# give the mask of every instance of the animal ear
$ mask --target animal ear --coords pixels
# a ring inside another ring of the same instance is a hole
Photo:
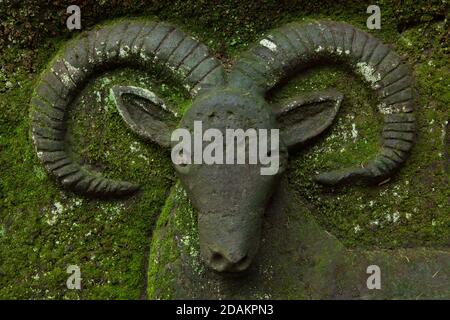
[[[162,100],[152,92],[142,88],[130,86],[114,86],[111,90],[120,114],[130,128],[141,137],[156,143],[164,147],[170,148],[170,139],[172,131],[176,128],[177,122],[177,115],[168,109]]]
[[[335,90],[327,90],[303,95],[281,102],[274,107],[274,111],[277,119],[283,141],[285,142],[289,149],[293,149],[305,143],[309,140],[319,135],[331,125],[337,114],[344,96]]]

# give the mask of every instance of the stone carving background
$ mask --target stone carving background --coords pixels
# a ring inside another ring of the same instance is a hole
[[[181,109],[189,107],[186,92],[154,74],[125,70],[105,75],[91,83],[75,105],[70,117],[74,149],[88,162],[111,177],[139,182],[145,189],[138,197],[117,201],[90,200],[62,191],[44,172],[34,153],[29,135],[28,103],[34,82],[38,74],[70,35],[61,24],[56,38],[44,30],[36,37],[19,37],[20,41],[8,49],[6,43],[1,43],[0,104],[1,181],[0,226],[0,297],[47,298],[138,298],[147,296],[169,297],[184,293],[172,292],[170,284],[179,267],[178,252],[188,252],[187,263],[194,262],[192,275],[207,280],[201,266],[197,264],[193,221],[188,215],[173,223],[184,230],[176,248],[168,235],[177,228],[164,228],[164,217],[173,214],[173,196],[188,214],[193,214],[181,193],[175,189],[172,198],[166,199],[175,180],[168,155],[157,147],[144,144],[126,128],[109,97],[109,88],[115,83],[149,87]],[[425,8],[415,5],[416,11],[405,12],[395,4],[386,2],[382,30],[372,33],[391,45],[412,64],[421,95],[418,113],[419,141],[410,159],[401,172],[388,183],[376,188],[354,187],[334,190],[318,187],[311,181],[312,173],[338,165],[352,165],[365,160],[376,152],[381,123],[374,109],[376,104],[361,84],[339,68],[322,67],[291,81],[273,95],[274,100],[297,92],[336,86],[346,95],[346,102],[332,131],[307,150],[292,158],[287,177],[290,185],[301,196],[303,205],[321,228],[336,236],[347,248],[370,249],[426,246],[444,250],[449,244],[448,183],[445,165],[448,161],[448,87],[445,83],[448,57],[448,28],[442,21],[442,8],[432,4]],[[349,22],[365,31],[365,4],[350,4],[345,11],[332,5],[322,10],[300,2],[283,6],[270,2],[263,7],[231,2],[211,8],[206,5],[180,2],[168,9],[157,6],[142,8],[130,3],[117,8],[113,16],[141,11],[175,23],[203,41],[226,63],[266,31],[290,21],[322,17]],[[245,294],[260,298],[281,296],[289,298],[332,297],[340,295],[329,282],[324,283],[299,271],[299,278],[280,280],[279,265],[272,263],[262,272],[274,287],[268,292],[257,289]],[[161,273],[158,265],[149,263],[150,236],[162,211],[163,215],[156,228],[157,237],[164,240],[158,261],[168,261],[169,272]],[[67,276],[65,269],[68,264],[81,264],[84,279],[82,291],[68,291],[64,286]],[[274,251],[272,257],[287,260],[283,267],[302,266],[302,261],[286,259],[295,255]],[[109,4],[96,6],[86,23],[91,25],[103,18],[99,15]],[[38,30],[12,23],[12,30],[22,30],[22,35],[34,35]],[[327,259],[326,244],[319,245],[316,251],[320,259]],[[406,265],[412,254],[399,251],[399,262]],[[280,292],[283,283],[307,283]],[[441,270],[435,277],[441,284],[449,278]],[[403,292],[415,296],[418,292],[407,288],[402,291],[391,291],[393,295]],[[412,255],[425,255],[425,260],[439,260],[432,256],[427,258],[428,249]],[[432,287],[423,295],[434,296]],[[147,269],[152,280],[147,288]],[[201,11],[203,19],[192,18]],[[294,207],[291,217],[298,216]],[[22,11],[19,19],[27,19]],[[432,277],[437,270],[428,270]],[[415,270],[407,269],[413,276]],[[53,13],[55,9],[43,9]]]

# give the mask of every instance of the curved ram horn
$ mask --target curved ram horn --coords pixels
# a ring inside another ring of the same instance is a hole
[[[319,183],[330,185],[352,181],[378,182],[389,176],[405,161],[414,142],[415,134],[415,121],[413,113],[413,108],[415,101],[415,93],[412,74],[396,53],[387,46],[370,35],[344,23],[321,21],[303,24],[297,23],[288,24],[271,32],[242,56],[235,65],[230,74],[230,81],[252,90],[258,90],[263,94],[288,75],[293,70],[298,70],[307,66],[312,62],[322,59],[327,59],[343,62],[351,66],[356,73],[361,74],[375,92],[380,100],[378,108],[384,117],[383,139],[381,149],[375,157],[363,166],[328,172],[319,175],[315,178]]]
[[[96,71],[108,68],[112,65],[133,65],[143,68],[155,63],[165,67],[183,83],[194,97],[199,90],[224,82],[224,72],[221,63],[210,54],[204,45],[169,24],[157,22],[128,21],[106,26],[89,31],[71,43],[59,58],[52,62],[48,70],[43,73],[31,99],[32,111],[32,135],[38,156],[50,173],[65,187],[79,193],[86,193],[102,196],[126,195],[135,192],[139,186],[130,183],[106,179],[74,162],[67,151],[64,137],[66,132],[66,113],[70,102]]]

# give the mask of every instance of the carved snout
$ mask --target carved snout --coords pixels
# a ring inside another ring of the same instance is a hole
[[[237,213],[223,213],[199,214],[199,228],[200,246],[202,257],[206,264],[215,271],[220,272],[242,272],[248,269],[252,262],[258,250],[259,239],[262,220],[262,214],[249,213],[245,212]]]

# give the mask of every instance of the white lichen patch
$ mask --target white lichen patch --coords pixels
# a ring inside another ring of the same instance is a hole
[[[191,91],[192,88],[191,85],[187,84],[183,84],[183,86],[187,91]]]
[[[190,93],[194,96],[196,96],[201,88],[202,87],[196,87],[192,89],[191,88]]]
[[[345,146],[352,141],[352,133],[350,127],[340,118],[335,126],[335,130],[330,134],[326,136],[324,145],[312,145],[312,152],[310,152],[305,156],[309,159],[313,159],[315,161],[319,161],[320,158],[326,155],[334,154],[337,150],[341,153],[345,152],[349,149]],[[347,118],[353,116],[347,115]]]
[[[272,299],[272,296],[270,294],[266,293],[257,293],[255,296],[256,299],[259,300],[268,300]]]
[[[372,226],[379,226],[380,224],[379,220],[375,219],[377,220],[370,221],[369,224]]]
[[[277,50],[277,45],[273,42],[267,39],[263,39],[258,43],[261,45],[267,48],[273,52],[276,52]]]
[[[141,49],[141,47],[137,45],[134,45],[133,47],[132,45],[131,52],[134,54],[138,53]]]
[[[388,114],[394,114],[398,113],[407,112],[406,107],[402,106],[394,105],[386,105],[386,103],[381,102],[383,103],[378,104],[377,108],[381,114],[385,115]]]
[[[104,53],[100,50],[96,48],[95,51],[95,53],[96,57],[101,59],[101,58],[103,54]]]
[[[392,217],[390,213],[386,213],[384,217],[385,217],[385,221],[386,219],[389,223],[390,222],[392,221]]]
[[[101,103],[102,102],[102,98],[101,93],[100,91],[96,91],[95,93],[96,97],[96,101],[97,103]]]
[[[62,195],[62,201],[55,201],[47,212],[45,216],[46,216],[46,223],[51,226],[55,225],[59,221],[62,216],[68,216],[72,214],[74,209],[81,206],[83,203],[83,199],[76,197],[72,198],[69,200],[64,200],[64,198]]]
[[[119,53],[119,57],[122,58],[127,58],[129,56],[130,48],[131,47],[125,46],[121,47],[120,46]]]
[[[395,224],[400,218],[400,213],[397,211],[393,213],[392,216],[392,220]]]
[[[71,74],[75,75],[80,73],[80,69],[77,68],[72,65],[66,60],[64,60],[64,62],[70,74]]]
[[[73,198],[72,201],[72,206],[74,207],[78,207],[82,205],[83,203],[83,199],[79,198]]]
[[[323,47],[319,45],[315,50],[315,52],[319,53],[320,52],[324,50],[324,48]]]
[[[146,161],[150,160],[149,159],[148,157],[142,154],[139,154],[138,157]]]
[[[72,80],[68,74],[64,72],[61,73],[57,72],[52,68],[51,70],[54,74],[60,78],[64,86],[68,88],[73,87],[73,85],[74,85]]]
[[[396,211],[392,213],[387,213],[385,214],[385,218],[388,222],[397,223],[400,218],[400,213],[397,211]]]
[[[137,142],[133,142],[130,146],[130,151],[136,153],[134,152],[139,152],[141,149],[140,144]]]
[[[150,59],[150,57],[146,55],[145,51],[141,51],[140,54],[140,58],[144,61],[149,61]]]
[[[399,40],[405,43],[408,47],[412,47],[413,45],[412,41],[405,36],[403,36],[399,38]]]
[[[356,140],[358,136],[358,130],[356,128],[356,124],[354,123],[352,123],[352,128],[351,133],[353,140]]]
[[[445,145],[446,136],[447,134],[448,120],[447,120],[443,123],[442,127],[441,136],[440,136],[442,144]]]
[[[64,212],[65,208],[60,202],[56,201],[53,205],[49,215],[48,216],[46,221],[48,225],[54,225],[57,221],[60,215]]]
[[[375,89],[377,87],[376,84],[380,79],[381,81],[381,76],[372,66],[365,62],[360,62],[356,64],[356,72],[357,72],[362,75],[367,82]]]
[[[110,203],[108,204],[101,204],[100,207],[102,210],[106,215],[107,219],[112,220],[116,217],[120,215],[123,211],[125,207],[126,206],[122,203]],[[104,219],[103,217],[99,217],[99,219]]]

